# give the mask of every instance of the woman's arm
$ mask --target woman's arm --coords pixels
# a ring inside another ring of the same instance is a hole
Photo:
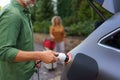
[[[51,25],[49,33],[51,38],[54,39],[56,38],[53,36],[53,27]]]

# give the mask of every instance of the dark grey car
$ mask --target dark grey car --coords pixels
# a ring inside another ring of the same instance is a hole
[[[68,53],[71,53],[73,61],[70,63],[64,66],[64,70],[62,75],[61,80],[120,80],[120,11],[120,0],[95,0],[98,2],[102,2],[100,4],[109,11],[113,13],[113,16],[110,18],[106,20],[95,30],[80,44]],[[108,2],[110,7],[109,8],[107,3],[106,6],[108,7],[105,7],[105,5],[106,1]],[[103,5],[104,3],[104,7]]]

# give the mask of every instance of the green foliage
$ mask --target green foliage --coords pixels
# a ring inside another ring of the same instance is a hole
[[[92,12],[91,8],[86,1],[82,1],[82,2],[78,11],[77,10],[78,16],[79,21],[85,21],[89,19],[90,21],[93,16],[91,16],[91,10]]]
[[[71,7],[71,0],[57,0],[57,7],[58,15],[62,17],[63,18],[67,16],[71,16],[72,12]]]
[[[74,20],[73,17],[69,16],[67,16],[63,18],[62,21],[63,25],[67,26],[71,26],[69,25],[74,24]]]
[[[36,3],[32,10],[32,17],[33,21],[37,21],[50,20],[54,15],[53,7],[52,0],[36,0],[36,2],[34,3]]]
[[[32,9],[32,13],[33,27],[34,32],[43,33],[48,33],[49,31],[49,27],[51,23],[50,21],[54,14],[53,9],[53,7],[52,0],[36,0],[36,2],[34,3],[36,3],[34,7]]]
[[[83,22],[87,20],[88,22],[88,20],[93,21],[97,19],[99,19],[99,18],[92,8],[90,6],[86,0],[80,1],[82,0],[73,0],[72,3],[72,9],[73,13],[72,18],[73,16],[74,23],[77,23],[81,21]]]
[[[69,28],[69,32],[67,33],[68,35],[77,36],[82,36],[86,37],[94,30],[93,23],[89,21],[83,21],[85,22],[80,22],[77,24],[72,24]]]
[[[78,23],[79,22],[78,13],[79,10],[81,5],[82,0],[72,0],[71,3],[72,13],[71,17],[72,15],[72,19],[74,23]]]
[[[44,21],[40,22],[36,21],[35,23],[34,21],[33,28],[34,32],[41,33],[49,33],[49,27],[51,24],[51,22],[49,21]]]
[[[58,1],[57,4],[57,10],[58,14],[57,15],[61,16],[64,27],[65,26],[69,28],[69,32],[67,32],[68,35],[81,36],[85,37],[89,35],[93,30],[94,28],[93,24],[94,24],[93,22],[97,21],[101,21],[101,19],[97,14],[90,6],[87,2],[87,0],[56,0]],[[55,15],[53,11],[53,4],[52,0],[36,0],[36,4],[32,10],[32,20],[34,21],[33,23],[34,27],[34,31],[36,32],[43,33],[48,33],[49,31],[49,27],[51,24],[50,19],[51,21],[51,18]],[[95,4],[105,16],[107,18],[109,18],[111,15],[102,8],[97,4],[95,2]]]
[[[41,4],[40,8],[41,6],[40,12],[42,13],[38,14],[42,17],[40,18],[44,20],[50,20],[53,16],[54,14],[53,9],[52,0],[43,0],[41,2]]]

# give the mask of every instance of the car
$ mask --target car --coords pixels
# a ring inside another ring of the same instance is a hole
[[[98,10],[98,14],[104,19],[103,23],[102,23],[81,43],[69,52],[70,55],[71,53],[72,58],[71,62],[66,64],[64,67],[64,68],[63,72],[61,76],[61,80],[120,80],[120,43],[120,6],[120,0],[94,0],[99,3],[100,3],[100,5],[113,14],[110,18],[106,20],[103,15],[101,15]],[[92,0],[87,0],[93,8],[97,10],[94,4],[93,4]]]

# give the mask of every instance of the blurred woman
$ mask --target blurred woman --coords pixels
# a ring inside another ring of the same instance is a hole
[[[58,16],[54,16],[51,21],[52,23],[52,25],[50,27],[50,37],[54,40],[56,44],[55,47],[55,51],[64,53],[65,51],[65,46],[64,42],[65,34],[64,28],[62,24],[61,18]]]

